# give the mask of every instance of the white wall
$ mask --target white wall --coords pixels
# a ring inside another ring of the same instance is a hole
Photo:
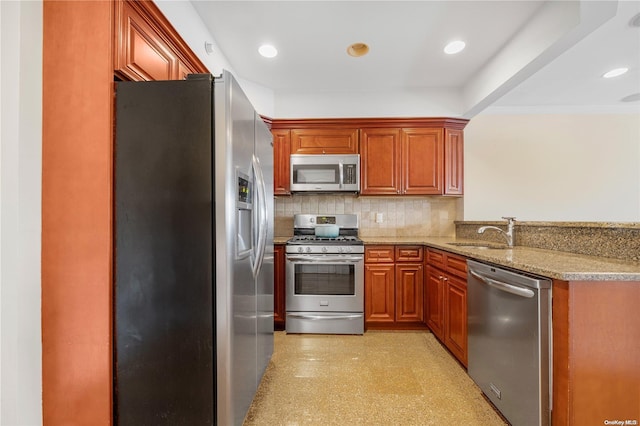
[[[280,90],[275,93],[275,117],[280,118],[373,117],[458,117],[462,111],[461,94],[459,90],[447,88],[416,88],[411,90],[394,90],[371,92],[350,92],[328,91],[323,92],[287,91]]]
[[[275,114],[274,107],[274,95],[272,90],[249,81],[243,79],[242,75],[237,74],[223,52],[217,47],[217,43],[204,24],[190,1],[186,0],[154,0],[154,2],[182,37],[192,50],[209,70],[213,75],[219,75],[223,69],[230,71],[236,78],[258,113],[273,118]],[[205,49],[205,41],[213,44],[213,54],[208,54]]]
[[[42,68],[42,1],[0,1],[0,272],[0,424],[10,426],[42,424],[41,311],[40,255],[41,223]]]
[[[519,115],[483,113],[473,118],[465,129],[465,181],[464,220],[500,220],[500,216],[516,216],[519,220],[540,221],[589,221],[640,222],[640,114],[533,114]]]

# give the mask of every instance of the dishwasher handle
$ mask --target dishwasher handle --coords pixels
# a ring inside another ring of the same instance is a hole
[[[482,275],[476,272],[472,269],[469,269],[469,273],[474,277],[488,285],[502,291],[508,292],[515,295],[528,298],[532,298],[535,296],[535,292],[533,290],[507,283],[495,280]]]

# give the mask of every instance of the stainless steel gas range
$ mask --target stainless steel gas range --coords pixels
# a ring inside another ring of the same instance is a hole
[[[336,215],[294,215],[294,236],[286,243],[286,332],[291,333],[352,334],[364,334],[364,244],[358,237],[358,215],[334,214]],[[339,233],[337,237],[329,238],[316,236],[316,225],[337,225]]]

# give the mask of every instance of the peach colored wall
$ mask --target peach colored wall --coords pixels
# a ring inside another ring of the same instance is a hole
[[[112,3],[108,1],[44,1],[43,106],[42,261],[43,407],[43,422],[48,425],[109,425],[112,420],[112,339],[111,335],[112,229],[112,123],[113,71],[111,55],[112,31]]]

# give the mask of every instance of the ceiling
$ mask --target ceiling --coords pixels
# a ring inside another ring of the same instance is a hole
[[[460,97],[461,115],[469,117],[489,106],[508,107],[633,107],[640,110],[640,101],[622,103],[621,98],[640,93],[640,27],[631,27],[630,20],[640,12],[640,1],[365,1],[191,1],[215,40],[215,48],[222,51],[238,76],[279,93],[304,92],[349,92],[408,91],[429,88],[447,89]],[[460,54],[448,55],[443,52],[444,44],[455,39],[465,40],[466,47]],[[369,54],[353,58],[347,54],[348,45],[357,42],[366,43],[370,48]],[[260,56],[256,50],[263,43],[273,44],[279,51],[278,57],[267,59]],[[606,80],[601,77],[604,72],[621,65],[630,68],[626,75]]]

